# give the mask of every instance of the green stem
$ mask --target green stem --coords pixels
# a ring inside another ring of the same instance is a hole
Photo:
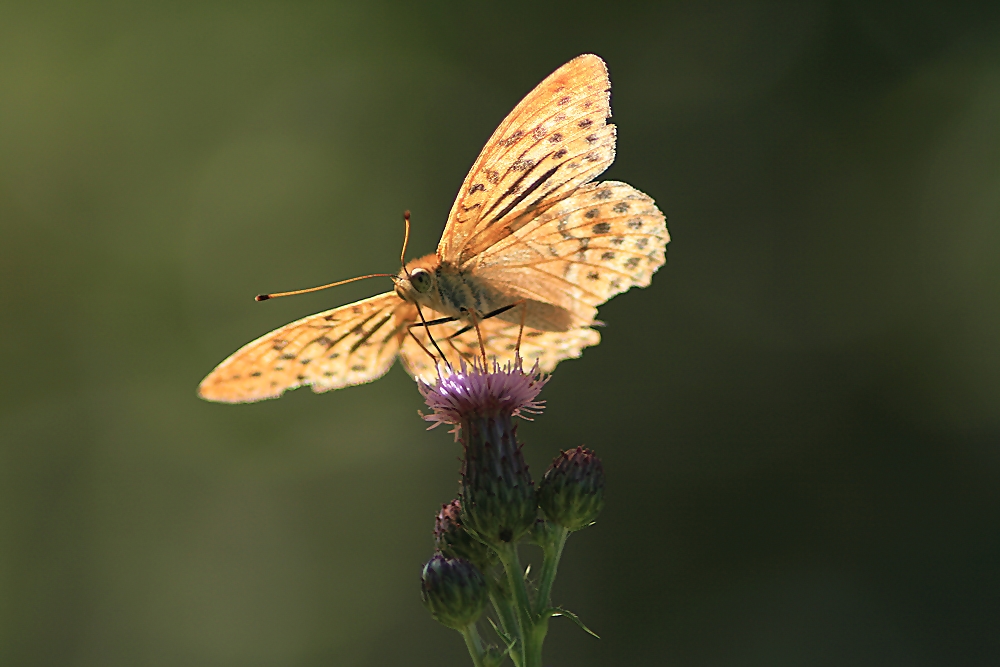
[[[535,602],[536,607],[534,611],[536,616],[541,616],[545,610],[551,606],[551,591],[556,575],[559,562],[569,534],[569,530],[552,523],[553,539],[543,546],[543,562],[538,590]]]
[[[490,598],[498,617],[501,627],[507,635],[515,641],[516,645],[510,650],[509,654],[516,667],[521,667],[521,651],[523,643],[519,624],[506,590],[501,587],[502,583],[498,581],[495,586],[491,587]]]
[[[497,552],[505,571],[514,597],[522,642],[518,648],[522,654],[522,667],[541,667],[540,654],[540,645],[535,628],[536,624],[535,617],[525,584],[523,571],[520,564],[516,546],[511,544],[507,544],[500,548]],[[539,644],[537,650],[534,645]]]
[[[474,667],[483,667],[483,658],[485,651],[475,623],[473,623],[460,630],[465,640],[468,649],[473,661]]]

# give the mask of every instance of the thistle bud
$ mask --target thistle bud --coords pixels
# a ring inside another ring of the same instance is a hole
[[[423,418],[436,424],[446,423],[455,425],[456,438],[463,444],[464,452],[461,485],[461,521],[465,528],[493,547],[515,542],[533,526],[537,513],[534,487],[517,440],[513,418],[523,413],[540,411],[542,403],[535,400],[546,380],[536,368],[526,375],[519,363],[502,368],[495,364],[491,372],[463,365],[460,372],[451,374],[432,386],[421,383],[420,390],[433,413]]]
[[[605,482],[602,462],[593,452],[582,447],[565,451],[555,458],[538,488],[538,502],[546,518],[570,531],[580,530],[593,522],[603,507],[604,501],[603,494]]]
[[[458,630],[465,628],[476,621],[481,616],[487,600],[487,584],[481,572],[470,561],[460,558],[449,558],[437,552],[423,568],[421,586],[422,600],[435,619],[446,626]]]
[[[461,503],[457,499],[443,505],[435,520],[434,537],[436,550],[449,558],[463,558],[473,563],[483,571],[496,562],[496,554],[483,543],[471,535],[463,526],[461,520]]]

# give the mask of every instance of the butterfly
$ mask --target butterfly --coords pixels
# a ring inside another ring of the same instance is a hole
[[[564,64],[533,89],[500,124],[473,165],[453,205],[436,253],[407,262],[393,279],[395,290],[293,322],[249,343],[218,365],[199,385],[199,395],[206,400],[235,403],[278,397],[287,390],[308,384],[316,393],[369,382],[385,374],[398,356],[409,375],[430,382],[438,377],[439,367],[482,357],[502,363],[518,352],[523,360],[550,372],[561,359],[580,357],[584,348],[600,343],[596,307],[629,287],[650,285],[652,275],[664,262],[669,237],[665,218],[650,197],[621,181],[592,182],[614,161],[617,127],[606,122],[610,115],[610,82],[604,61],[594,54],[584,54]]]

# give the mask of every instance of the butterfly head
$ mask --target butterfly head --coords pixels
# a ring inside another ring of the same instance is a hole
[[[394,279],[396,293],[401,298],[412,303],[429,304],[433,299],[430,295],[435,294],[437,283],[435,270],[437,262],[436,254],[425,257],[409,262]]]

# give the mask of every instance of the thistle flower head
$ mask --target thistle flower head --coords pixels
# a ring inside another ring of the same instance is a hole
[[[440,378],[436,385],[420,383],[419,388],[432,412],[423,418],[434,425],[453,424],[456,439],[462,443],[464,451],[460,497],[461,523],[465,530],[494,549],[505,543],[515,542],[531,528],[537,515],[534,487],[516,436],[515,416],[540,412],[543,403],[536,398],[548,378],[541,374],[537,365],[529,373],[525,373],[519,360],[502,367],[494,362],[492,372],[474,364],[461,366],[460,371]]]
[[[527,374],[523,370],[522,363],[519,357],[514,363],[509,363],[502,367],[494,361],[492,371],[474,362],[470,365],[462,361],[459,371],[446,375],[439,376],[438,382],[432,385],[419,380],[418,388],[432,412],[422,417],[433,424],[430,429],[442,424],[460,425],[462,421],[475,417],[508,416],[523,416],[541,412],[545,402],[536,400],[539,393],[550,377],[541,374],[537,363]]]
[[[486,604],[488,592],[486,581],[479,569],[469,561],[459,558],[449,558],[437,552],[424,567],[421,578],[421,586],[422,600],[435,619],[448,627],[460,630],[475,622],[481,615]]]
[[[450,558],[463,558],[477,565],[480,569],[484,570],[496,562],[496,555],[484,544],[473,536],[464,528],[461,518],[461,505],[460,500],[456,499],[443,505],[435,520],[434,537],[436,550]]]
[[[593,522],[603,507],[605,479],[602,462],[593,452],[582,447],[560,453],[554,460],[538,488],[538,504],[547,519],[571,531],[580,530]]]

